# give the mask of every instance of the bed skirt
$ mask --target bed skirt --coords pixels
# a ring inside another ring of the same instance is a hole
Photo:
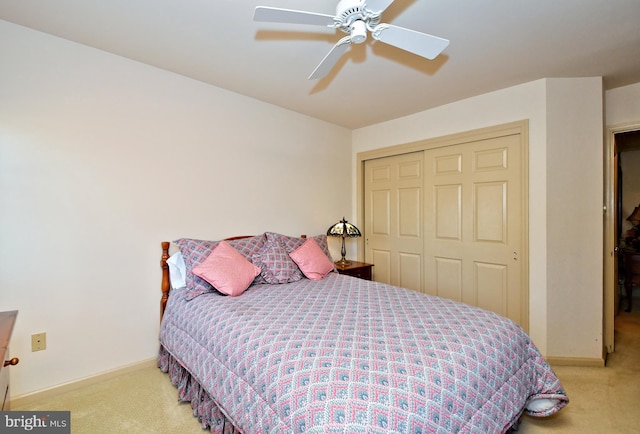
[[[194,415],[201,423],[203,429],[208,429],[214,434],[242,434],[225,415],[218,405],[202,387],[180,363],[161,345],[158,356],[158,366],[163,372],[168,373],[172,384],[176,386],[178,391],[178,399],[182,402],[190,402]]]

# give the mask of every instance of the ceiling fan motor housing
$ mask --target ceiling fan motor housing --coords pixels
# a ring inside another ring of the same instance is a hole
[[[356,19],[360,19],[364,18],[364,2],[361,0],[341,0],[338,4],[336,8],[336,18],[340,20],[343,25],[348,24],[352,21]]]
[[[380,14],[375,14],[366,8],[366,0],[341,0],[336,7],[336,27],[340,28],[343,32],[350,34],[355,31],[358,34],[351,38],[352,42],[359,43],[366,41],[366,29],[372,30],[373,27],[379,23],[380,18]],[[355,24],[359,22],[361,24]]]

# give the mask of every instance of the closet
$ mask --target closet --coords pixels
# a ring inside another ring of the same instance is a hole
[[[527,125],[525,121],[467,133],[358,154],[361,165],[362,201],[365,262],[374,263],[373,279],[481,307],[512,319],[528,330],[527,179]]]

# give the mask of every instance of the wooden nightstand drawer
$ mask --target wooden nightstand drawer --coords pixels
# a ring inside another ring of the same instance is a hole
[[[372,280],[372,270],[373,264],[363,263],[364,262],[351,261],[351,264],[347,265],[341,265],[336,262],[336,268],[339,273],[367,280]]]

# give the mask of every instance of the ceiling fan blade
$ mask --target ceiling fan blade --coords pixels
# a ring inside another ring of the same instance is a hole
[[[432,60],[440,54],[449,44],[449,40],[416,31],[388,24],[380,24],[372,30],[372,37],[377,40],[423,57]]]
[[[330,15],[322,14],[311,12],[293,10],[259,6],[255,9],[253,21],[274,22],[283,23],[302,24],[317,25],[333,27],[335,22],[334,17]]]
[[[350,36],[346,36],[336,43],[311,74],[308,78],[309,80],[314,79],[318,79],[326,76],[335,65],[339,59],[348,49],[351,42]]]
[[[385,11],[395,0],[366,0],[365,8],[377,15]]]

